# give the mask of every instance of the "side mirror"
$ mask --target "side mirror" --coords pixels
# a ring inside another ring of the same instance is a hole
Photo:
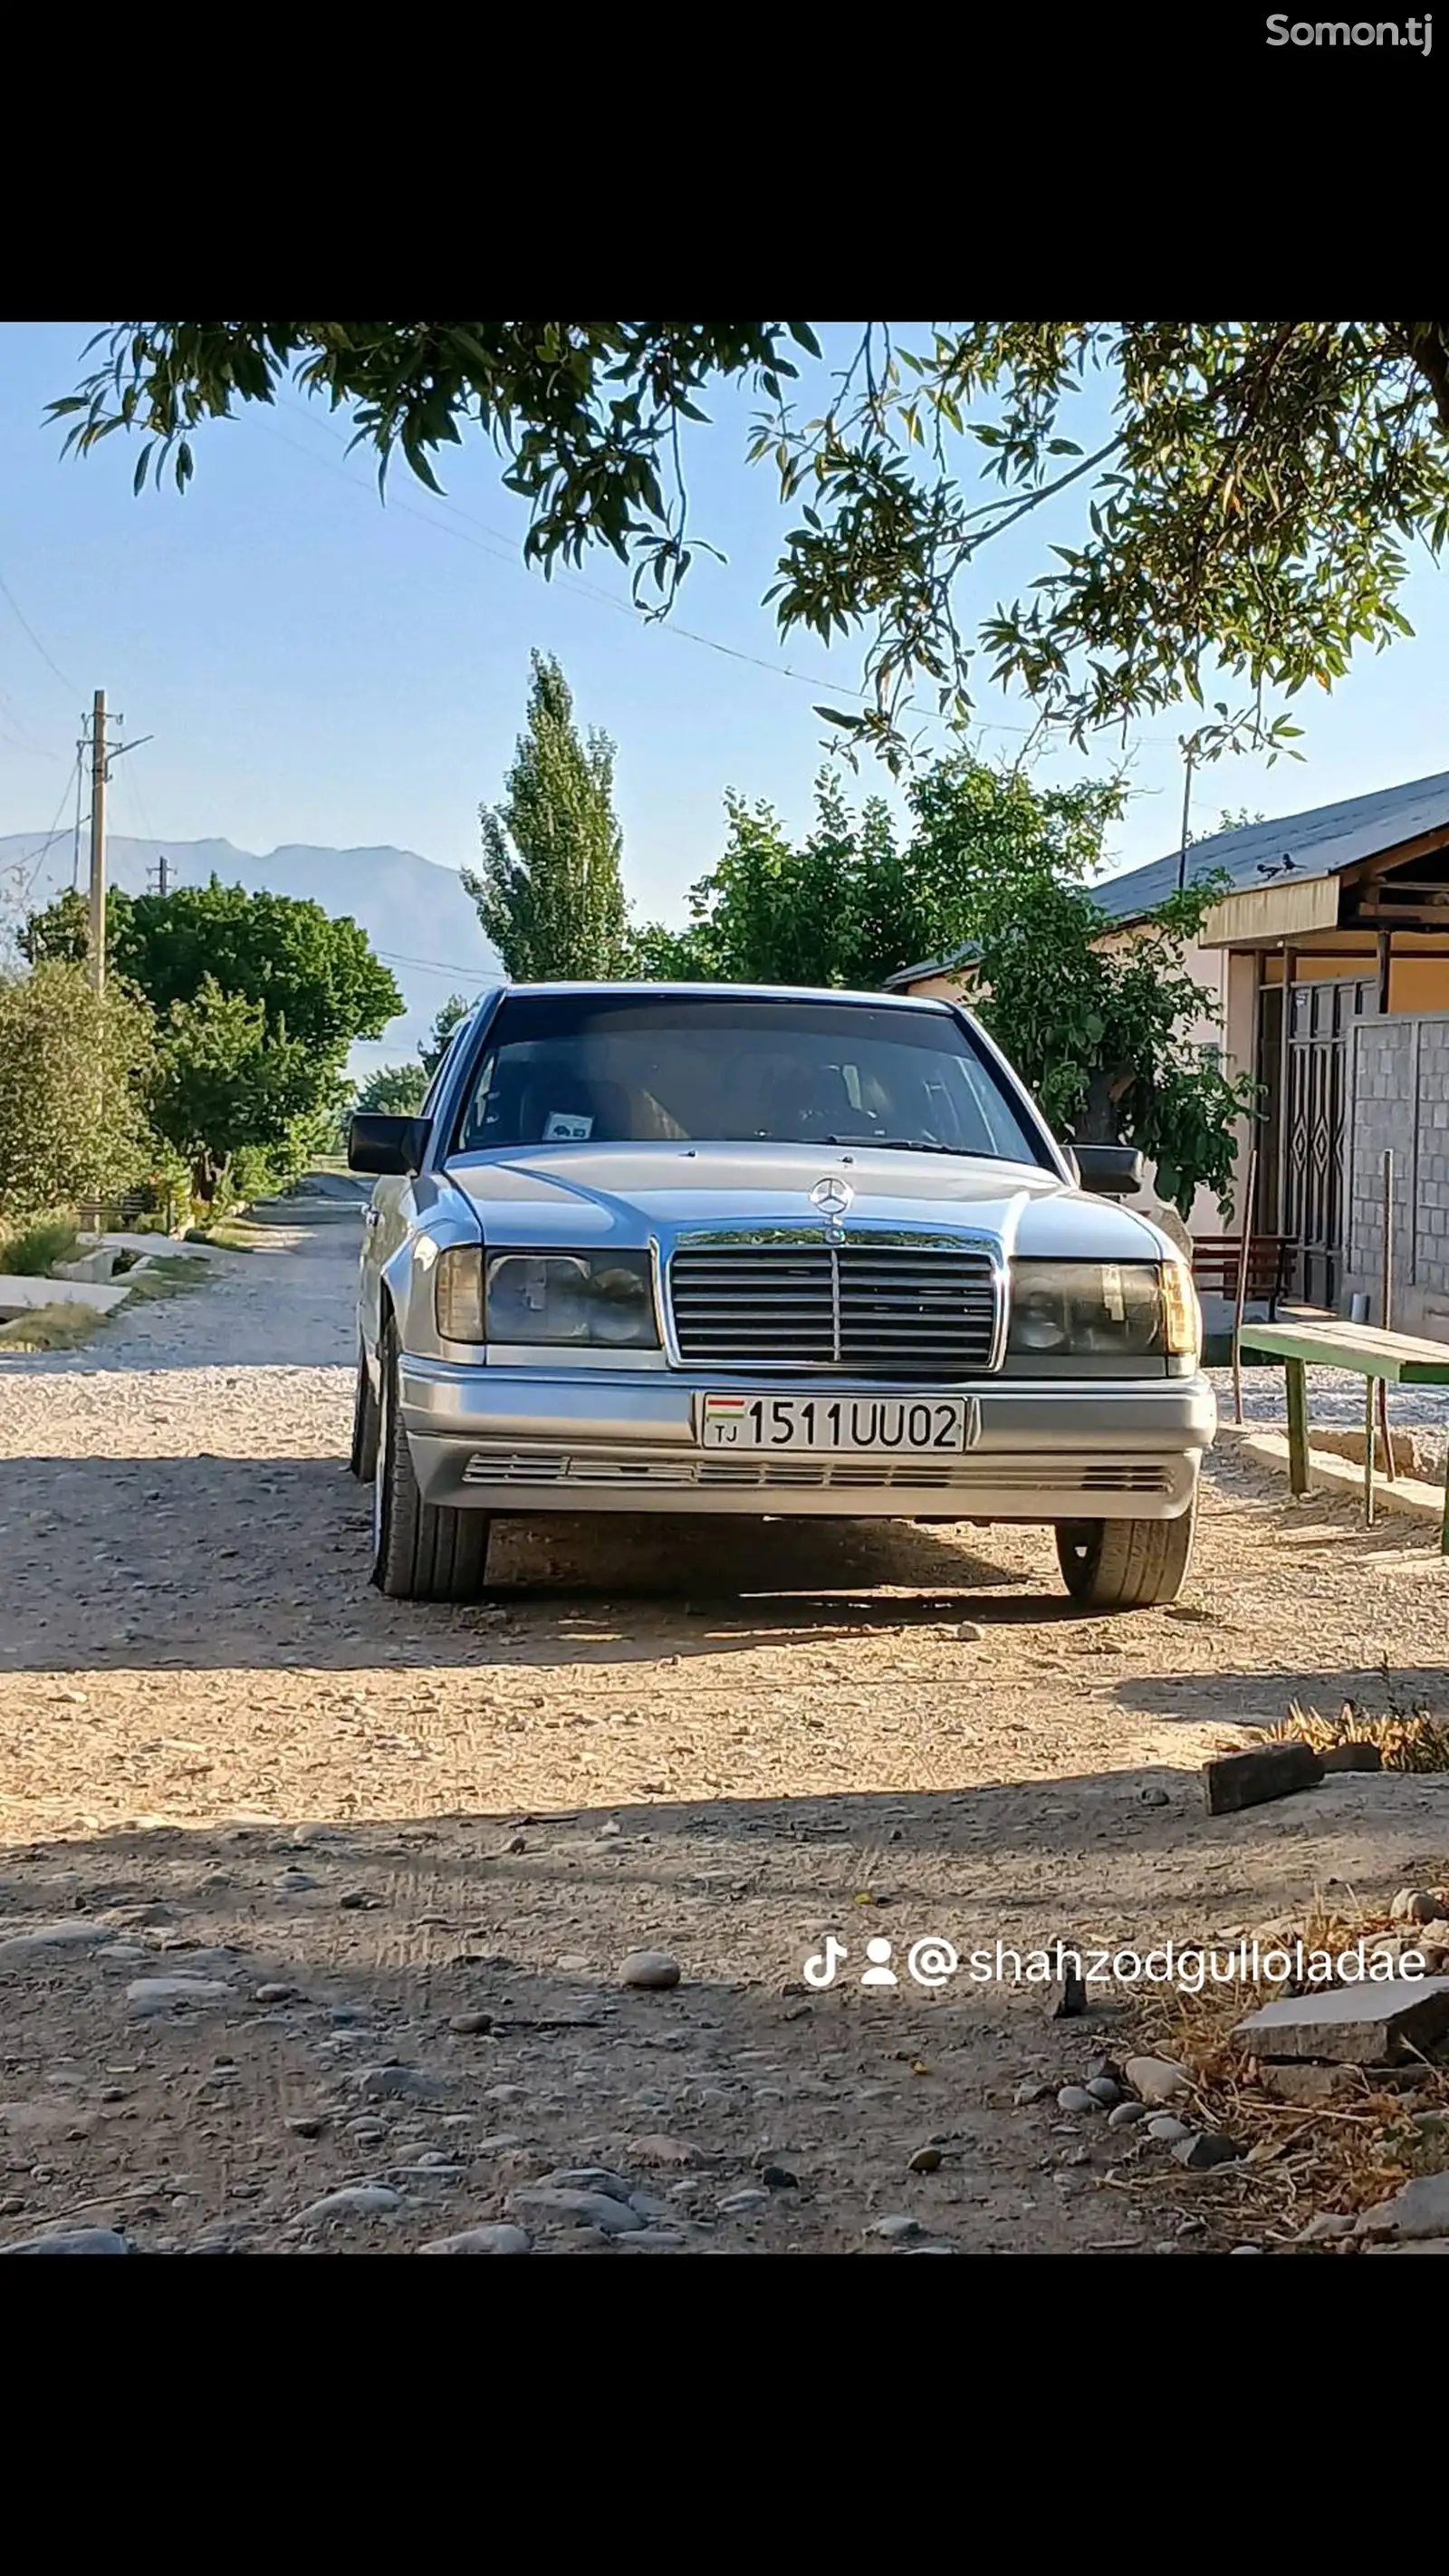
[[[430,1121],[420,1118],[358,1112],[350,1122],[348,1146],[348,1167],[356,1172],[375,1175],[411,1175],[420,1170],[430,1136]]]
[[[1135,1148],[1094,1144],[1079,1144],[1073,1149],[1082,1188],[1089,1192],[1119,1198],[1130,1196],[1141,1190],[1144,1184],[1145,1170],[1143,1155]]]

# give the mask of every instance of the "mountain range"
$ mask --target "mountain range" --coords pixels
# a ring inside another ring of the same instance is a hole
[[[416,1054],[441,1004],[455,991],[470,996],[502,975],[457,872],[411,851],[389,846],[344,849],[288,844],[263,855],[237,849],[226,840],[158,841],[114,835],[107,841],[107,880],[133,895],[157,887],[159,862],[164,854],[169,885],[206,883],[213,873],[225,884],[316,901],[331,917],[351,916],[363,928],[405,995],[406,1008],[379,1043],[359,1042],[352,1050],[348,1068],[358,1080],[383,1062],[398,1062]],[[49,843],[44,833],[0,836],[0,914],[36,909],[73,883],[86,884],[87,855],[68,829]]]

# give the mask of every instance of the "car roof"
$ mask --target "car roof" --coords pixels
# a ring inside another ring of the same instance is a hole
[[[714,1000],[780,1000],[829,1004],[852,1003],[893,1010],[927,1010],[950,1016],[950,1006],[940,999],[867,991],[752,984],[664,982],[640,979],[631,981],[504,983],[496,990],[501,994],[523,998],[622,995]]]

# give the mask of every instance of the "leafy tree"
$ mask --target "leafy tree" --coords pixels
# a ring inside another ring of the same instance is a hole
[[[107,950],[111,973],[148,1003],[158,1023],[160,1076],[155,1112],[158,1130],[191,1165],[197,1193],[210,1200],[238,1153],[251,1146],[266,1156],[278,1184],[294,1177],[312,1152],[324,1149],[337,1116],[343,1064],[353,1038],[375,1038],[404,1005],[395,981],[351,918],[334,919],[312,902],[225,886],[213,875],[208,885],[131,898],[119,889],[107,898]],[[80,895],[69,890],[25,923],[20,942],[28,958],[80,961],[88,952],[88,911]]]
[[[838,775],[826,768],[816,780],[816,824],[806,842],[796,849],[769,803],[750,804],[732,793],[726,797],[728,840],[720,863],[690,890],[691,923],[682,933],[647,924],[633,933],[633,971],[652,979],[872,987],[912,956],[900,949],[915,925],[907,870],[884,799],[868,798],[858,818],[849,811]]]
[[[968,715],[979,655],[995,680],[1019,685],[1074,736],[1148,716],[1186,697],[1204,710],[1196,750],[1289,749],[1297,729],[1271,699],[1341,678],[1353,653],[1408,631],[1398,599],[1416,545],[1439,557],[1449,542],[1449,323],[1385,321],[1031,321],[923,325],[899,345],[890,325],[866,324],[852,356],[796,402],[797,361],[825,361],[806,323],[114,323],[78,389],[51,406],[82,453],[121,427],[142,437],[134,483],[170,465],[185,486],[196,428],[295,384],[348,413],[384,471],[395,451],[434,490],[439,453],[475,427],[505,454],[504,483],[531,507],[525,557],[546,569],[608,545],[667,609],[692,561],[682,457],[709,389],[748,382],[763,405],[749,444],[793,512],[768,597],[782,633],[866,634],[864,707],[822,709],[848,735],[904,759],[903,710],[920,684],[956,719]],[[1014,604],[965,593],[994,537],[1041,511],[1042,572]]]
[[[1226,1077],[1182,1032],[1212,1015],[1212,998],[1185,970],[1185,951],[1218,891],[1215,880],[1175,897],[1126,936],[1090,892],[1107,825],[1122,809],[1119,783],[1038,789],[1024,772],[961,756],[935,763],[910,788],[911,837],[898,845],[886,807],[872,799],[854,817],[828,771],[818,780],[816,829],[795,849],[771,809],[728,799],[729,836],[724,858],[691,893],[692,922],[681,934],[650,927],[636,934],[637,971],[647,975],[874,988],[899,966],[968,950],[978,1009],[1060,1130],[1082,1141],[1132,1141],[1156,1167],[1159,1194],[1186,1212],[1200,1184],[1227,1198],[1233,1177],[1236,1123],[1251,1105],[1252,1085]]]
[[[18,932],[18,945],[25,958],[33,965],[49,960],[81,966],[89,959],[89,909],[87,899],[73,887],[59,894],[45,909],[27,914]],[[131,910],[131,897],[121,888],[112,888],[107,896],[107,954],[109,968],[116,968],[118,943],[124,937]]]
[[[396,1065],[386,1065],[377,1069],[358,1088],[355,1107],[359,1113],[412,1117],[420,1110],[429,1078],[426,1067],[420,1061]]]
[[[443,1004],[436,1015],[428,1038],[419,1051],[424,1073],[429,1082],[438,1069],[456,1028],[467,1015],[470,1005],[464,996],[454,992]]]
[[[1238,1123],[1255,1105],[1255,1084],[1206,1059],[1186,1031],[1214,1014],[1214,998],[1187,973],[1184,956],[1223,887],[1216,875],[1175,894],[1127,931],[1099,904],[1086,881],[1100,857],[1102,830],[1123,801],[1118,785],[1039,792],[1022,775],[957,756],[937,765],[911,788],[916,873],[944,893],[962,945],[972,944],[980,1014],[1060,1131],[1080,1142],[1132,1142],[1155,1167],[1158,1195],[1186,1216],[1200,1185],[1215,1190],[1225,1216],[1231,1211]]]
[[[152,1150],[144,1106],[153,1041],[150,1014],[122,987],[95,995],[83,970],[61,960],[46,959],[24,974],[0,975],[0,1210],[11,1217],[73,1204],[93,1194],[112,1195],[129,1187],[148,1171]]]
[[[480,809],[484,856],[481,872],[461,872],[483,927],[515,980],[608,979],[618,974],[630,951],[620,866],[621,834],[612,806],[614,745],[597,729],[582,743],[574,726],[571,695],[557,661],[534,652],[526,730],[519,739],[503,804]]]
[[[1099,862],[1104,828],[1122,809],[1123,793],[1115,784],[1038,789],[1024,771],[964,760],[936,764],[916,781],[911,800],[915,831],[900,842],[884,799],[870,798],[852,814],[837,774],[827,767],[816,777],[816,821],[808,840],[796,849],[772,808],[727,795],[728,840],[721,862],[690,891],[691,925],[678,934],[650,924],[634,933],[636,971],[651,976],[873,988],[910,963],[946,955],[973,934],[984,891],[1005,874],[1015,882],[1041,874],[1073,880],[1086,877]]]
[[[237,1155],[259,1152],[279,1182],[294,1177],[318,1142],[334,1108],[338,1077],[320,1083],[315,1057],[302,1039],[269,1032],[264,1004],[229,991],[208,975],[192,998],[172,1001],[160,1027],[151,1113],[159,1133],[191,1166],[197,1196],[212,1201]]]
[[[208,885],[133,898],[117,923],[113,953],[117,968],[143,991],[158,1012],[195,997],[208,978],[224,992],[261,1004],[269,1038],[284,1032],[322,1059],[339,1061],[355,1038],[377,1039],[405,1004],[392,973],[376,958],[362,929],[350,917],[332,918],[315,902],[223,885],[214,875]]]
[[[314,902],[222,884],[214,874],[207,885],[133,897],[118,888],[107,893],[108,965],[140,990],[159,1013],[195,997],[208,977],[224,991],[262,1004],[268,1031],[284,1029],[321,1055],[336,1056],[358,1038],[376,1038],[405,1005],[395,979],[373,954],[365,932],[349,917],[333,918]],[[84,898],[69,889],[25,922],[19,941],[27,958],[58,957],[79,963],[88,955],[89,915]]]

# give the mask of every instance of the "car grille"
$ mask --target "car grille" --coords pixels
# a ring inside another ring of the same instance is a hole
[[[1024,1502],[1046,1493],[1129,1493],[1158,1496],[1170,1491],[1170,1479],[1158,1462],[1148,1459],[1086,1463],[1047,1458],[982,1455],[944,1459],[900,1459],[825,1454],[791,1459],[767,1456],[672,1455],[501,1449],[472,1451],[461,1481],[466,1485],[490,1487],[665,1490],[794,1489],[877,1491],[887,1487],[1018,1497]]]
[[[691,1364],[802,1368],[840,1368],[873,1374],[926,1374],[948,1378],[987,1371],[996,1361],[998,1290],[990,1253],[974,1246],[862,1239],[837,1244],[681,1246],[673,1254],[668,1273],[673,1325],[680,1358]]]

